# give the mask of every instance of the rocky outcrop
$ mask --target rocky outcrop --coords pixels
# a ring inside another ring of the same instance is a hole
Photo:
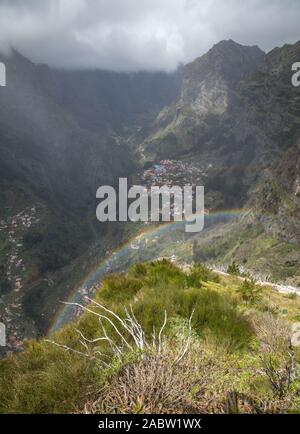
[[[300,347],[300,322],[297,322],[292,324],[292,334],[291,343],[293,347]]]
[[[161,113],[154,124],[152,133],[141,146],[142,153],[145,158],[155,159],[157,156],[162,157],[169,155],[175,156],[191,151],[196,152],[208,150],[211,154],[213,150],[222,148],[227,144],[231,145],[231,139],[232,118],[228,120],[228,115],[236,104],[236,91],[238,83],[249,78],[258,70],[266,69],[265,54],[257,47],[249,47],[240,45],[230,40],[218,43],[207,53],[184,67],[182,85],[176,102]],[[242,135],[247,136],[247,131]]]
[[[248,78],[259,69],[264,67],[265,55],[258,47],[248,47],[238,44],[231,40],[226,41],[222,41],[214,46],[208,53],[185,66],[183,81],[180,94],[176,106],[178,112],[187,106],[194,110],[198,115],[213,114],[221,114],[225,112],[230,103],[230,99],[235,88],[240,81]]]
[[[271,167],[290,149],[294,149],[300,137],[300,88],[294,88],[291,84],[291,66],[295,59],[300,57],[300,43],[277,48],[265,55],[258,47],[246,47],[231,41],[222,41],[211,49],[208,53],[185,66],[182,85],[176,102],[162,111],[153,125],[152,132],[140,147],[143,161],[160,159],[165,157],[195,159],[213,167],[206,181],[207,192],[211,190],[224,196],[227,184],[241,185],[234,190],[238,200],[233,200],[230,193],[222,206],[241,206],[249,199],[249,192],[257,181],[264,178],[266,169]],[[294,194],[299,195],[299,179],[295,175],[293,179]]]

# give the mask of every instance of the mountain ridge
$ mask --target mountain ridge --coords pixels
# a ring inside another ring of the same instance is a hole
[[[251,228],[258,224],[260,230],[283,242],[298,244],[298,205],[299,167],[293,164],[297,157],[300,132],[299,110],[300,106],[299,90],[291,87],[291,64],[300,54],[300,43],[275,49],[266,54],[257,47],[245,47],[230,40],[218,43],[207,53],[173,74],[150,73],[122,74],[99,71],[56,71],[44,65],[35,65],[17,52],[7,61],[8,87],[1,89],[0,112],[0,152],[1,214],[4,224],[0,237],[1,260],[0,289],[13,306],[17,298],[37,332],[44,333],[51,317],[64,297],[89,268],[131,234],[128,228],[115,225],[97,226],[94,215],[96,190],[100,184],[115,184],[118,177],[134,175],[144,164],[148,165],[166,158],[203,163],[205,171],[206,207],[213,209],[241,208],[250,204],[254,208],[255,218],[249,222]],[[201,240],[196,241],[195,258],[211,261],[210,251],[199,255]],[[290,169],[280,179],[276,176],[281,158]],[[293,273],[299,263],[298,249],[292,252]],[[230,244],[234,253],[240,240],[230,233]],[[22,259],[27,270],[21,276],[17,265]],[[28,218],[39,222],[28,230],[25,224]],[[14,269],[9,286],[7,278],[11,260]],[[37,210],[38,218],[30,215],[32,207]],[[19,213],[27,211],[24,225]],[[72,267],[83,269],[79,277]],[[245,260],[243,250],[236,259]],[[276,256],[283,255],[285,244]],[[218,259],[224,258],[222,246]],[[21,224],[14,228],[16,218]],[[17,285],[22,285],[21,297]],[[84,255],[82,268],[78,265]],[[277,268],[286,273],[285,266]],[[230,253],[228,260],[236,257]],[[234,233],[239,226],[233,226]]]

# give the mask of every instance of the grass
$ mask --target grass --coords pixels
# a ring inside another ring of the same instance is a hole
[[[262,225],[252,220],[251,215],[244,221],[236,221],[220,225],[203,233],[194,243],[194,260],[215,264],[221,263],[231,265],[235,263],[244,268],[258,274],[263,277],[270,278],[274,282],[286,281],[292,285],[297,285],[300,281],[299,269],[300,261],[300,249],[298,245],[279,240],[274,237],[267,235]]]
[[[165,309],[168,314],[168,322],[164,332],[165,352],[163,356],[155,352],[146,356],[136,352],[126,352],[124,361],[116,360],[110,346],[105,342],[90,343],[89,350],[93,354],[100,350],[107,363],[106,367],[100,366],[93,357],[84,357],[44,341],[28,341],[23,352],[9,355],[0,362],[0,413],[49,413],[90,412],[188,412],[197,410],[207,412],[226,412],[227,395],[233,390],[240,396],[248,394],[256,405],[263,400],[267,401],[278,400],[260,363],[261,343],[253,325],[253,318],[264,318],[265,312],[281,321],[292,321],[300,307],[300,300],[278,294],[267,288],[263,289],[258,303],[245,297],[239,290],[242,281],[236,276],[220,277],[202,265],[196,265],[186,272],[167,261],[162,261],[138,264],[132,267],[127,274],[120,273],[107,277],[97,291],[96,300],[124,318],[124,307],[132,308],[148,339],[152,336],[153,330],[159,331],[163,323]],[[90,340],[98,338],[102,333],[98,318],[86,312],[77,322],[69,324],[50,338],[77,351],[83,351],[77,330],[81,331]],[[190,349],[180,367],[171,369],[169,361],[180,351],[180,345],[187,340],[187,321],[193,311]],[[274,411],[287,411],[294,408],[297,394],[288,390]],[[146,372],[156,370],[160,391],[156,397]],[[107,334],[121,347],[122,341],[110,323],[105,322]],[[129,400],[125,402],[119,400],[122,387],[128,387]],[[254,412],[254,403],[250,410],[239,397],[241,412]],[[167,399],[170,388],[175,392],[174,405]],[[279,307],[275,313],[271,312],[274,303]],[[141,390],[150,390],[140,399]],[[190,372],[188,382],[184,372]],[[124,337],[130,341],[129,335],[125,333]],[[296,382],[293,387],[298,390]],[[93,310],[98,311],[94,304]]]

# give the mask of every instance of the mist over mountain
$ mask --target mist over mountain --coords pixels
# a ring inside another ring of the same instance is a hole
[[[224,414],[222,429],[226,427],[225,414],[300,414],[300,81],[299,0],[82,0],[0,0],[0,414],[12,415],[10,427],[26,428],[26,414],[94,414],[97,419],[83,417],[84,430],[90,419],[95,429],[135,431],[142,424],[145,429],[178,428],[210,428],[206,415]],[[228,419],[228,427],[234,428],[235,418]],[[30,419],[30,432],[35,429],[34,420]],[[238,418],[242,432],[244,418]],[[278,417],[273,419],[278,430]]]
[[[164,0],[163,4],[160,0],[108,0],[47,0],[42,2],[38,0],[0,0],[0,51],[7,52],[13,47],[36,63],[45,63],[55,67],[74,69],[107,69],[111,71],[174,71],[179,64],[192,62],[195,58],[204,54],[217,42],[231,38],[245,45],[258,45],[266,52],[277,46],[296,41],[299,34],[299,24],[300,6],[296,0],[248,0],[246,8],[240,0]]]
[[[214,209],[253,207],[255,215],[248,225],[260,224],[264,232],[279,240],[297,246],[293,252],[293,270],[299,265],[299,172],[300,106],[299,89],[291,86],[291,64],[300,58],[300,44],[286,45],[267,54],[257,47],[244,46],[227,39],[217,44],[207,53],[172,73],[118,73],[98,70],[68,71],[33,63],[16,51],[9,57],[0,57],[7,67],[7,87],[0,89],[0,182],[1,186],[0,279],[0,298],[10,305],[18,305],[20,318],[17,329],[18,339],[46,331],[60,304],[82,277],[108,252],[129,236],[128,229],[120,225],[98,225],[95,216],[95,192],[100,185],[115,185],[119,177],[132,176],[163,159],[200,163],[205,170],[206,207]],[[209,261],[223,257],[223,248],[213,253],[202,248],[201,240],[196,240],[195,257]],[[239,241],[229,233],[232,246]]]
[[[153,73],[120,74],[102,71],[71,71],[55,70],[43,65],[36,65],[16,51],[9,57],[0,57],[6,66],[7,86],[1,89],[0,108],[0,128],[1,240],[1,262],[0,297],[5,296],[15,299],[14,290],[21,291],[21,302],[29,317],[33,317],[38,329],[45,329],[53,313],[54,306],[59,306],[61,298],[68,292],[64,276],[74,274],[64,268],[77,258],[85,254],[95,242],[99,243],[99,256],[113,245],[114,236],[108,233],[110,229],[97,223],[95,216],[97,188],[102,185],[115,185],[120,177],[130,175],[136,171],[137,163],[133,157],[133,149],[135,142],[144,138],[148,127],[162,107],[173,100],[178,91],[180,80],[180,70],[173,74]],[[115,242],[122,240],[122,228],[113,228],[116,238]],[[25,333],[31,334],[31,325]],[[24,325],[19,333],[24,335]]]
[[[241,190],[240,195],[233,187],[232,196],[229,190],[226,202],[235,200],[237,205],[246,200],[249,187],[262,173],[263,169],[268,166],[290,147],[296,146],[299,135],[299,90],[291,85],[291,66],[299,56],[300,44],[288,45],[265,54],[257,47],[244,47],[230,40],[221,42],[215,46],[205,55],[185,67],[183,73],[183,82],[179,96],[171,106],[163,109],[153,124],[151,133],[141,145],[141,151],[145,161],[163,158],[170,155],[202,160],[214,164],[208,182],[210,187],[219,191],[218,184],[223,193],[226,188],[226,178],[230,186],[240,184]]]

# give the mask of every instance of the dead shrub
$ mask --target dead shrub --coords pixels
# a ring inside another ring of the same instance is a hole
[[[127,364],[118,374],[113,376],[109,385],[103,388],[97,401],[86,405],[85,412],[90,413],[144,413],[148,414],[187,413],[199,412],[199,411],[192,399],[192,391],[197,374],[194,362],[188,354],[180,360],[178,360],[178,354],[172,349],[170,344],[164,343],[160,352],[145,354],[137,361]]]
[[[295,378],[295,367],[294,352],[291,343],[291,337],[290,328],[287,323],[270,313],[262,313],[252,320],[256,332],[261,344],[261,352],[260,356],[262,368],[268,379],[275,396],[281,400],[286,397],[290,389],[292,382]]]

